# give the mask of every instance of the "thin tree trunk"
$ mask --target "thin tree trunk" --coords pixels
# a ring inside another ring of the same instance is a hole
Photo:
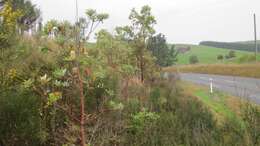
[[[80,122],[80,132],[81,142],[81,146],[85,146],[85,132],[84,128],[85,122],[85,99],[84,95],[83,82],[81,78],[79,68],[78,69],[78,74],[79,84],[80,100],[80,109],[81,113]]]
[[[81,77],[80,70],[80,66],[78,61],[76,61],[77,72],[78,82],[78,86],[80,98],[80,114],[81,112],[80,119],[80,134],[81,142],[81,146],[85,146],[86,142],[85,141],[85,132],[84,128],[85,122],[85,103],[84,90],[83,81]],[[78,30],[78,24],[76,24],[76,47],[77,49],[76,56],[79,57],[81,52],[80,49],[81,45],[80,42],[80,38]]]
[[[141,78],[142,83],[144,80],[144,67],[143,54],[143,50],[141,51],[140,60],[140,64]]]

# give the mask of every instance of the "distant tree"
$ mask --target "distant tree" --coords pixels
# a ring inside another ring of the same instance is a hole
[[[101,22],[102,24],[104,20],[108,19],[109,15],[106,13],[97,13],[96,10],[92,9],[87,9],[85,13],[86,15],[86,19],[82,19],[82,17],[79,22],[81,23],[81,28],[84,33],[83,33],[85,36],[85,40],[88,40],[90,36],[96,29],[99,25]]]
[[[224,58],[224,56],[220,54],[220,55],[217,56],[217,60],[223,60]]]
[[[227,53],[227,55],[225,55],[225,59],[230,59],[230,57]]]
[[[138,61],[140,72],[140,77],[141,81],[144,81],[145,69],[146,63],[144,62],[149,60],[147,59],[145,59],[145,55],[148,55],[147,50],[147,39],[153,35],[155,33],[154,24],[156,24],[156,22],[155,18],[152,14],[151,11],[151,7],[150,7],[147,5],[141,8],[140,12],[136,11],[136,9],[132,9],[132,10],[129,17],[130,20],[132,25],[129,27],[125,27],[128,28],[132,28],[129,30],[131,30],[129,34],[132,36],[133,40],[133,45],[135,46],[136,50],[136,56]]]
[[[165,62],[167,62],[166,66],[170,66],[176,64],[176,63],[178,60],[177,55],[178,57],[179,52],[176,50],[174,45],[172,45],[169,49],[169,51],[168,55],[166,59],[167,61]]]
[[[195,64],[199,62],[199,60],[197,56],[195,55],[191,55],[193,56],[190,56],[189,60],[190,64]]]
[[[166,63],[166,59],[168,55],[169,50],[167,45],[165,36],[161,33],[157,35],[149,38],[148,41],[147,48],[152,52],[153,56],[155,56],[157,59],[156,63],[161,66],[166,66],[167,62]]]
[[[229,58],[233,58],[236,57],[236,52],[232,50],[233,51],[229,51],[229,55],[228,53]]]
[[[83,19],[79,22],[76,25],[76,43],[77,41],[76,50],[76,55],[78,58],[81,54],[82,53],[86,53],[83,51],[81,51],[80,46],[81,48],[80,41],[81,37],[83,37],[83,43],[85,47],[85,41],[86,43],[89,39],[92,33],[96,30],[100,23],[103,23],[104,20],[108,19],[109,15],[105,13],[97,13],[96,10],[91,9],[87,9],[85,13],[86,15],[86,19],[87,20]],[[84,112],[85,107],[84,82],[82,78],[82,74],[80,72],[80,67],[78,62],[77,64],[76,62],[75,67],[77,71],[77,80],[78,82],[77,87],[79,90],[78,94],[80,98],[80,109],[81,113],[80,124],[80,131],[81,145],[83,146],[86,144],[85,141],[85,129],[84,131],[85,123],[85,110]],[[81,32],[83,31],[84,36],[81,35]],[[87,33],[85,34],[85,29]]]
[[[174,64],[177,60],[177,58],[178,52],[175,50],[174,45],[173,45],[169,47],[167,43],[166,39],[164,35],[160,33],[160,34],[157,35],[149,38],[148,41],[147,47],[157,59],[156,63],[161,66],[169,66]]]

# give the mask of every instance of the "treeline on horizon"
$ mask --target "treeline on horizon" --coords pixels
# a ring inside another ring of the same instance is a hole
[[[255,51],[255,45],[254,43],[246,42],[245,43],[241,42],[224,42],[208,41],[204,41],[200,42],[200,45],[208,46],[213,47],[220,48],[224,48],[234,50],[248,51],[253,52]],[[260,44],[258,41],[258,50],[260,50]]]

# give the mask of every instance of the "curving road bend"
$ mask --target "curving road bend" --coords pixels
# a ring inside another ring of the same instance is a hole
[[[251,101],[257,104],[260,104],[260,79],[248,78],[244,77],[224,76],[220,75],[216,75],[188,73],[180,73],[180,76],[182,80],[191,82],[197,84],[203,85],[210,86],[210,79],[212,79],[213,87],[213,89],[225,92],[235,96],[243,98]]]

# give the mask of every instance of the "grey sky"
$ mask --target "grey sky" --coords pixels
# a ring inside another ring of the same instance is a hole
[[[147,4],[152,7],[152,11],[157,20],[156,31],[166,35],[168,42],[175,43],[198,43],[204,40],[227,41],[234,41],[253,40],[253,13],[257,14],[258,21],[257,22],[259,27],[258,35],[260,38],[260,0],[79,0],[79,12],[80,16],[84,16],[85,9],[94,8],[101,12],[109,13],[110,17],[101,27],[112,31],[114,27],[129,24],[128,17],[130,10],[134,7],[139,8]],[[32,0],[42,11],[44,22],[50,19],[67,20],[74,22],[75,20],[75,0]]]

